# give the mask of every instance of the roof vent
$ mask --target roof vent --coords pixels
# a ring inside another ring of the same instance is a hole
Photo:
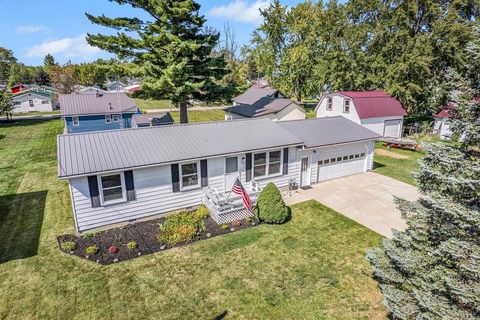
[[[96,94],[97,99],[98,97],[102,97],[102,95],[97,89]]]
[[[111,111],[113,108],[112,104],[111,103],[110,101],[109,103],[109,107]]]

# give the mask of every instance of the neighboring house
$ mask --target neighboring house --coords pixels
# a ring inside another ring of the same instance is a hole
[[[328,94],[324,94],[321,98],[315,109],[317,117],[320,118],[340,115],[361,125],[379,134],[384,137],[392,137],[397,138],[402,137],[403,127],[403,117],[407,114],[402,105],[398,100],[392,97],[387,93],[381,90],[373,91],[340,91]]]
[[[65,123],[65,133],[71,133],[109,130],[127,128],[131,128],[131,119],[134,114],[139,112],[134,100],[123,93],[112,93],[102,94],[99,93],[95,94],[70,94],[60,95],[59,98],[61,113]]]
[[[109,81],[105,86],[107,91],[110,92],[123,92],[126,86],[127,85],[119,81]]]
[[[11,99],[14,105],[13,113],[40,112],[48,112],[53,111],[54,107],[53,99],[55,94],[50,90],[38,89],[26,89],[20,91],[12,96]]]
[[[75,93],[80,94],[96,94],[98,93],[102,94],[106,94],[109,92],[107,91],[102,89],[97,86],[86,86],[88,87],[77,88],[79,89],[75,90]]]
[[[225,120],[232,120],[250,118],[268,118],[274,121],[281,121],[305,119],[305,112],[303,108],[294,101],[283,96],[278,90],[265,85],[255,84],[245,92],[233,99],[233,106],[225,109]]]
[[[164,125],[170,125],[174,123],[174,120],[169,112],[165,112],[161,113],[157,113],[139,114],[134,114],[132,117],[132,128],[144,127]]]
[[[372,170],[374,151],[374,141],[380,136],[342,117],[331,118],[275,122],[267,119],[189,124],[173,126],[165,126],[75,134],[64,134],[57,137],[59,178],[68,180],[76,229],[81,232],[92,229],[135,220],[199,205],[206,189],[228,194],[238,176],[248,193],[262,188],[271,181],[281,188],[296,185],[307,188],[310,184],[338,177]]]
[[[126,86],[124,89],[125,93],[126,92],[132,93],[141,91],[141,84],[131,84],[133,85]]]

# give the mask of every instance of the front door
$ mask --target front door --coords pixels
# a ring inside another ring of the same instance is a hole
[[[230,157],[226,157],[225,160],[225,182],[224,186],[225,188],[225,192],[229,192],[232,188],[235,181],[237,177],[240,178],[238,159],[238,156],[234,156]]]
[[[302,157],[301,160],[301,172],[300,187],[305,187],[310,185],[310,172],[309,157]]]

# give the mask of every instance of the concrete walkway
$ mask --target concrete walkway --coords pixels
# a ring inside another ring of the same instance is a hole
[[[295,193],[285,198],[285,202],[289,205],[312,199],[317,201],[329,207],[386,237],[392,238],[392,228],[399,230],[404,230],[406,226],[405,222],[401,217],[400,211],[396,207],[393,201],[394,196],[412,201],[417,199],[420,195],[416,188],[410,185],[388,177],[372,172],[368,172],[328,181],[313,185],[311,189],[304,190],[300,189]]]

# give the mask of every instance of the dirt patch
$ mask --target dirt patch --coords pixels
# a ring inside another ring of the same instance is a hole
[[[409,156],[398,154],[388,150],[381,149],[377,149],[376,148],[375,153],[379,155],[384,156],[390,157],[398,159],[406,159],[410,158]]]
[[[228,224],[229,228],[224,230],[212,218],[208,217],[204,220],[205,225],[205,229],[200,231],[195,238],[191,241],[174,245],[165,245],[156,240],[159,233],[159,226],[165,221],[165,217],[154,220],[139,222],[121,227],[107,230],[92,234],[91,232],[88,237],[84,236],[79,236],[68,234],[59,236],[57,239],[58,244],[67,241],[75,242],[76,246],[75,250],[67,253],[105,265],[135,258],[144,255],[176,247],[183,247],[193,242],[214,237],[220,235],[234,232],[259,225],[259,221],[255,218],[251,218],[251,223],[244,220],[239,220],[240,225]],[[99,250],[97,254],[91,255],[85,253],[86,248],[93,245],[99,246]],[[127,242],[135,241],[139,247],[131,251],[127,246]],[[118,248],[118,252],[114,253],[109,252],[109,247],[113,245]]]

